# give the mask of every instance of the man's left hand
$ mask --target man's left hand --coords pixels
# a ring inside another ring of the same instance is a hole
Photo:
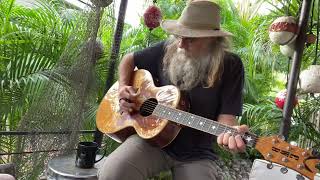
[[[247,125],[243,125],[239,126],[233,126],[233,128],[237,129],[237,130],[239,134],[232,136],[232,134],[228,133],[223,133],[218,136],[217,141],[218,145],[226,150],[227,150],[234,153],[240,152],[244,152],[246,148],[246,144],[244,142],[241,137],[241,135],[248,131],[249,129]]]

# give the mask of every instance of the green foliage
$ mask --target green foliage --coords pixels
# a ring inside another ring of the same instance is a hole
[[[52,69],[60,56],[66,45],[72,29],[71,23],[66,24],[57,9],[57,4],[53,1],[50,3],[39,2],[39,8],[36,10],[15,5],[13,0],[4,0],[1,4],[1,14],[6,16],[0,22],[1,33],[0,34],[0,83],[0,100],[1,104],[6,104],[6,106],[1,106],[0,112],[3,122],[17,112],[23,113],[25,109],[22,107],[27,107],[37,95],[37,93],[49,79],[48,74],[48,70]],[[10,127],[12,130],[16,125]]]
[[[275,74],[277,62],[282,61],[284,58],[279,54],[279,50],[274,52],[273,47],[268,38],[268,27],[271,21],[271,18],[267,16],[263,16],[256,13],[261,5],[262,1],[258,1],[252,5],[249,3],[243,3],[235,4],[230,0],[225,0],[218,3],[222,6],[222,25],[224,29],[234,34],[233,39],[233,49],[242,59],[245,69],[245,102],[256,104],[263,98],[268,96],[275,83]]]
[[[319,117],[320,98],[318,97],[313,97],[308,95],[304,97],[306,98],[300,100],[298,106],[294,110],[293,119],[290,136],[289,139],[293,141],[297,141],[301,138],[306,140],[310,140],[313,144],[317,146],[316,148],[320,149],[320,129],[319,122],[315,121],[320,118]],[[308,147],[303,147],[306,148]]]
[[[244,104],[243,114],[241,118],[239,120],[240,124],[246,124],[250,127],[250,131],[261,136],[267,136],[277,134],[279,130],[278,127],[281,121],[282,115],[282,111],[276,107],[273,101],[269,100],[267,100],[259,102],[259,104]]]
[[[64,16],[66,12],[58,1],[43,2],[39,1],[36,8],[32,9],[17,5],[14,0],[3,0],[0,4],[0,30],[0,122],[0,131],[14,131],[19,125],[21,119],[28,110],[35,99],[39,99],[40,93],[50,80],[64,84],[59,73],[51,71],[58,61],[68,42],[77,21],[76,14],[68,19]],[[10,152],[14,151],[13,147],[14,141],[13,137],[0,138],[0,152]],[[81,39],[81,28],[78,28],[78,40]],[[2,155],[0,161],[6,161]]]

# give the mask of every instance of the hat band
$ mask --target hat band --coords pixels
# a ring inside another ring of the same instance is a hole
[[[179,21],[176,23],[180,26],[182,26],[189,29],[200,30],[220,30],[220,28],[219,27],[215,27],[209,24],[204,24],[194,23],[190,23],[186,24]]]

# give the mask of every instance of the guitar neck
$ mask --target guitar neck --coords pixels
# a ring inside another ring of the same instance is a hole
[[[172,108],[159,104],[155,107],[155,108],[152,114],[161,118],[163,118],[183,125],[217,136],[221,134],[222,133],[229,133],[234,136],[235,135],[239,134],[236,129],[235,129],[231,127],[206,118],[189,113],[181,110]],[[246,134],[241,135],[247,146],[251,147],[255,147],[257,136],[253,134],[246,133]]]

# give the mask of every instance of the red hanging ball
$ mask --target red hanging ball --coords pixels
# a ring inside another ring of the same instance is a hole
[[[282,109],[284,108],[285,100],[287,95],[287,91],[285,90],[280,91],[278,94],[277,94],[275,99],[275,103],[278,108]],[[298,103],[298,99],[296,96],[294,102],[294,108]]]
[[[308,44],[312,44],[316,43],[317,39],[317,36],[311,33],[310,33],[306,35],[306,41]]]
[[[159,26],[162,18],[162,15],[160,10],[157,6],[153,5],[151,6],[149,6],[146,10],[143,16],[144,16],[144,22],[147,27],[151,30]]]

